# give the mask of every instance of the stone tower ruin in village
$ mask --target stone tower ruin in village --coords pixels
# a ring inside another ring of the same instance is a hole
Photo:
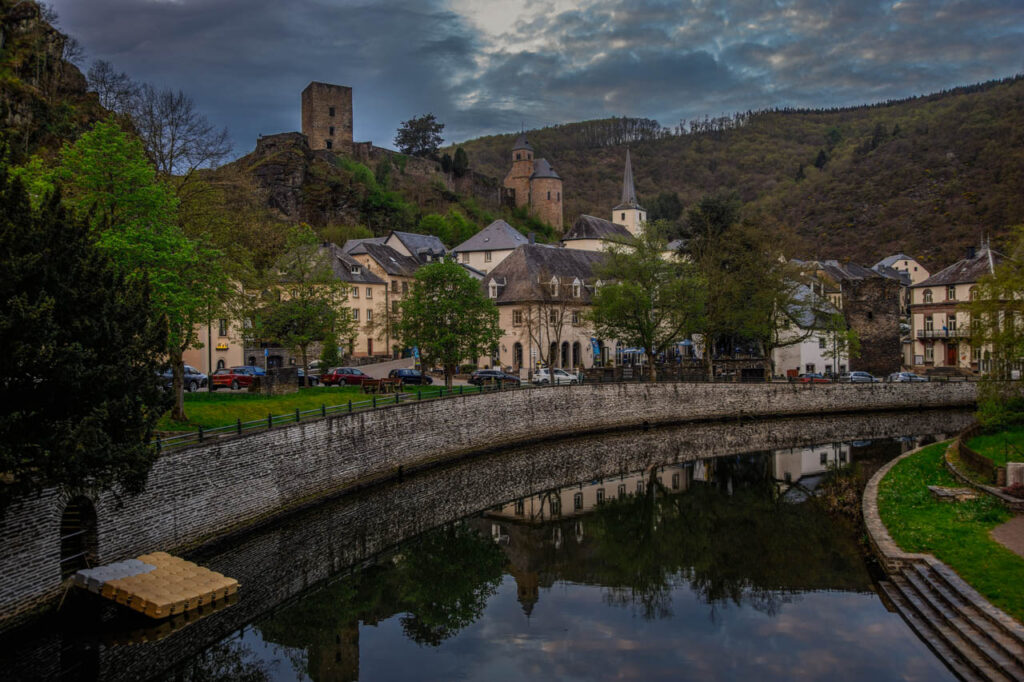
[[[350,87],[313,81],[301,92],[301,131],[306,137],[311,150],[330,150],[351,152],[353,145],[353,120],[352,91]]]
[[[534,150],[526,138],[525,134],[521,134],[514,143],[512,151],[512,167],[506,176],[503,186],[514,193],[515,207],[527,206],[531,214],[561,231],[563,226],[562,180],[545,158],[534,159]]]

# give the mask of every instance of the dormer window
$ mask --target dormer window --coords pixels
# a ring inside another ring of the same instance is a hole
[[[923,293],[923,303],[932,303],[933,297],[931,289],[925,289]]]
[[[360,274],[360,266],[356,265],[351,265],[350,270],[351,274],[356,275]]]
[[[559,282],[557,277],[552,277],[550,282],[551,294],[552,297],[558,297],[559,293]]]
[[[580,298],[582,294],[582,284],[578,278],[574,280],[572,287],[573,297],[576,298]]]
[[[947,300],[956,300],[956,289],[955,285],[949,285],[947,288]]]
[[[492,280],[489,284],[488,291],[489,298],[494,299],[498,298],[498,286],[496,282]]]

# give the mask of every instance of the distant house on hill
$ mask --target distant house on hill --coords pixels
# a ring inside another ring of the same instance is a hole
[[[472,237],[453,248],[451,253],[461,264],[469,266],[485,274],[495,267],[518,247],[529,243],[529,239],[502,219],[494,221]]]

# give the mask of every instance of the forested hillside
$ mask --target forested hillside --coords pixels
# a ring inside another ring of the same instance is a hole
[[[625,147],[629,145],[640,199],[652,204],[659,193],[677,193],[686,208],[708,193],[735,192],[744,203],[744,213],[763,219],[767,229],[777,229],[776,222],[793,229],[800,239],[795,256],[852,259],[868,263],[901,249],[917,256],[933,267],[947,264],[986,233],[998,244],[1010,225],[1024,223],[1024,78],[1019,77],[873,106],[819,111],[793,110],[753,112],[726,118],[696,121],[668,130],[642,119],[612,119],[563,125],[527,132],[537,154],[550,160],[563,179],[567,224],[580,212],[607,216],[619,198]],[[504,177],[515,132],[462,142],[474,170]]]

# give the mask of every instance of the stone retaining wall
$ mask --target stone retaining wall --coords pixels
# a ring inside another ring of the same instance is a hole
[[[144,494],[125,498],[110,491],[96,496],[98,562],[107,563],[155,550],[173,551],[194,546],[337,492],[395,476],[403,467],[406,471],[488,449],[604,429],[744,417],[801,415],[973,405],[977,396],[975,383],[797,385],[793,384],[749,384],[632,383],[571,386],[501,392],[414,403],[331,417],[170,452],[160,458],[151,470]],[[60,518],[67,500],[63,493],[52,491],[10,506],[0,523],[0,576],[0,628],[6,627],[60,594],[59,540]]]

